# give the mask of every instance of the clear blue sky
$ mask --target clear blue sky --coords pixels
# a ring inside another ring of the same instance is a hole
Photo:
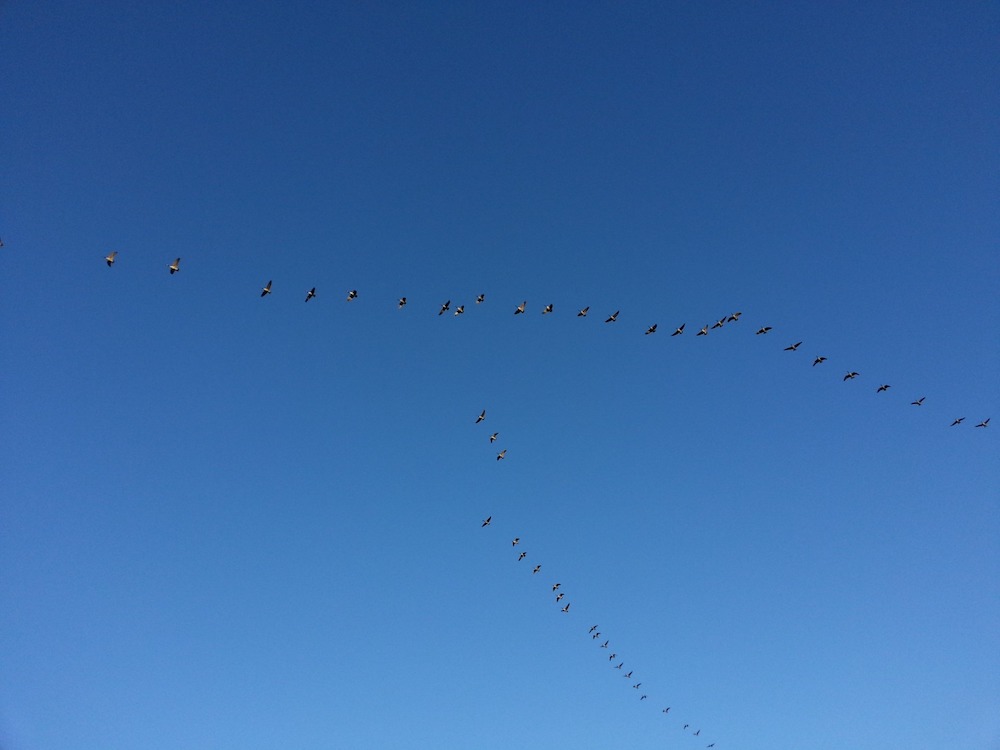
[[[351,748],[778,748],[1000,748],[1000,74],[997,3],[81,3],[9,0],[0,6],[0,606],[0,746],[5,750]],[[742,319],[697,338],[700,327],[738,310]],[[467,313],[436,315],[445,299]]]

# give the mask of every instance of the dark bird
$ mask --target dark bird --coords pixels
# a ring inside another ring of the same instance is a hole
[[[533,575],[538,573],[540,571],[541,567],[541,565],[539,564],[533,569],[532,573]]]
[[[632,686],[634,689],[638,689],[641,685],[643,683],[639,682]]]
[[[925,399],[925,397],[920,397],[920,398],[911,403],[911,405],[921,406],[923,403]]]
[[[305,298],[305,302],[309,302],[308,301],[316,296],[316,288],[314,287],[308,291],[306,296]]]
[[[770,326],[766,326],[762,327],[756,331],[756,335],[760,335],[768,333],[773,328]]]
[[[176,258],[173,263],[169,265],[169,270],[171,275],[172,275],[179,271],[179,265],[181,260],[180,258]]]
[[[854,379],[859,376],[859,373],[855,371],[850,371],[843,376],[843,381]]]
[[[647,697],[644,693],[640,698],[640,701],[648,699],[647,698]]]
[[[260,293],[261,298],[265,297],[272,292],[271,291],[272,282],[270,279],[262,289],[261,294]]]
[[[612,323],[616,321],[620,311],[617,311],[611,315],[607,318],[605,322],[608,323]]]
[[[450,309],[450,300],[448,300],[440,307],[438,315],[443,315],[443,314]]]
[[[787,351],[796,351],[798,348],[803,342],[800,341],[785,348],[784,350]]]
[[[627,679],[630,679],[633,673],[633,671],[631,671],[622,676]]]
[[[674,332],[670,335],[673,336],[681,335],[683,332],[686,324],[681,324],[680,326],[676,328]]]
[[[455,311],[454,314],[456,316],[463,314],[464,314],[465,310],[464,309],[464,305],[460,305]]]
[[[729,316],[728,321],[733,322],[737,322],[742,314],[742,313],[738,311],[733,313]]]
[[[609,655],[609,661],[613,661],[616,657],[617,659],[617,653],[613,653]]]
[[[723,317],[723,318],[714,323],[711,328],[713,330],[717,328],[721,328],[725,323],[727,319],[727,318]]]
[[[706,748],[713,748],[715,745],[715,743],[712,743],[708,745],[707,744]]]
[[[987,428],[990,421],[990,418],[986,418],[985,420],[975,426],[975,427],[980,428]]]
[[[668,714],[671,709],[671,707],[667,707],[662,710],[662,713],[667,714]]]
[[[706,336],[708,335],[708,331],[709,329],[707,324],[695,335],[700,336]]]
[[[560,592],[555,598],[555,601],[558,603],[564,596],[564,594]]]
[[[824,356],[817,356],[813,362],[813,366],[815,366],[824,362],[828,359]]]
[[[570,608],[570,603],[568,603],[560,610],[564,613],[568,613]]]
[[[588,632],[591,633],[592,633],[598,629],[596,628],[600,627],[597,625],[593,625]]]
[[[876,392],[879,393],[886,391],[892,386],[888,384],[883,384],[878,387]]]
[[[693,736],[697,736],[700,735],[700,729],[693,733]]]
[[[490,443],[491,443],[495,442],[498,437],[499,432],[494,432],[496,433],[491,434],[490,439],[489,437]]]
[[[604,648],[608,648],[609,646],[609,640],[607,640],[599,647]]]
[[[602,635],[600,631],[598,631],[592,635],[592,639],[598,639]]]
[[[116,251],[112,251],[106,256],[105,261],[110,268],[114,263],[116,259],[118,252]]]
[[[685,730],[690,726],[689,724],[685,724],[682,729]]]
[[[552,304],[548,304],[543,308],[542,312],[543,316],[545,314],[551,313],[553,310],[553,306]]]
[[[523,301],[515,310],[514,315],[520,314],[524,314],[526,306],[526,301]]]
[[[496,460],[499,461],[504,459],[507,451],[507,449],[504,449],[498,453]]]
[[[623,668],[623,663],[620,663],[614,667],[619,670]]]
[[[482,303],[485,299],[485,294],[482,294],[478,295],[475,301],[476,305]]]
[[[515,537],[512,541],[512,546],[516,546],[520,542],[520,538],[519,537]]]
[[[557,583],[552,586],[552,591],[554,592],[558,590],[561,586],[561,583]]]
[[[590,307],[588,306],[586,307],[581,309],[577,314],[578,317],[586,317],[589,311]]]
[[[960,417],[962,418],[956,418],[951,424],[951,426],[955,426],[960,424],[964,421],[965,417]]]
[[[398,304],[398,309],[401,309],[406,306],[407,302],[407,298],[404,296],[399,299]]]
[[[526,552],[521,552],[518,558],[518,562],[519,561],[523,560],[526,556]]]
[[[647,335],[655,333],[657,328],[657,324],[654,324],[648,328],[645,332],[645,335]]]
[[[481,422],[484,421],[486,414],[486,410],[484,409],[474,422],[477,424]]]
[[[352,301],[358,297],[358,293],[357,290],[353,289],[348,292],[347,301]]]
[[[483,521],[481,527],[485,527],[491,524],[492,516],[488,517]]]

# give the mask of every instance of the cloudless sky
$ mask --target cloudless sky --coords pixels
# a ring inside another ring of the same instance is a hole
[[[740,748],[1000,748],[1000,424],[973,426],[1000,413],[1000,7],[995,3],[500,3],[8,2],[0,6],[0,746],[5,750],[228,748]],[[699,328],[739,310],[741,318],[698,338]]]

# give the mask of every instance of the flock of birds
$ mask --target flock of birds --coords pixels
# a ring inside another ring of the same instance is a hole
[[[611,668],[619,671],[628,684],[637,691],[638,701],[646,701],[649,697],[642,689],[643,683],[636,678],[634,668],[621,658],[599,625],[594,624],[587,632],[591,639],[608,652],[608,661]],[[710,332],[740,322],[742,312],[733,312],[701,327],[694,336],[708,336]],[[572,607],[560,582],[552,582],[551,589],[554,601],[562,613],[569,614]],[[466,314],[466,305],[460,304],[452,308],[452,300],[446,300],[438,307],[438,317],[449,313],[456,317]],[[514,536],[511,545],[516,553],[516,563],[527,561],[528,553],[521,547],[521,536]],[[273,280],[268,280],[261,288],[260,297],[265,298],[272,294]],[[525,299],[513,309],[514,316],[526,314],[529,305]],[[180,271],[182,259],[178,257],[167,266],[172,276]],[[604,319],[604,324],[616,324],[621,311],[616,310]],[[305,291],[304,302],[308,303],[317,297],[316,286]],[[686,323],[680,323],[670,334],[671,338],[685,334]],[[116,263],[118,252],[113,250],[104,259],[110,268]],[[849,370],[843,376],[843,382],[857,379],[860,375],[859,371]],[[821,366],[829,360],[826,356],[818,355],[812,360],[812,367]],[[350,289],[346,295],[346,302],[352,302],[360,297],[357,289]],[[797,341],[783,348],[787,352],[797,352],[804,342]],[[755,336],[769,335],[773,326],[765,325],[756,330]],[[496,445],[501,433],[495,431],[488,434],[489,445]],[[655,335],[658,331],[658,324],[654,323],[645,328],[644,335]],[[587,305],[576,312],[576,317],[587,318],[591,310]],[[496,461],[503,461],[509,452],[505,446],[496,453]],[[473,420],[476,425],[486,422],[487,414],[485,409]],[[553,314],[554,305],[550,303],[542,306],[541,315]],[[876,389],[877,394],[885,393],[893,386],[881,382]],[[407,307],[409,301],[405,296],[398,299],[397,308],[401,310]],[[491,527],[494,517],[490,515],[481,521],[481,528]],[[536,563],[531,568],[531,576],[542,573],[542,564]],[[920,396],[911,402],[911,406],[923,406],[926,396]],[[475,306],[485,303],[486,294],[478,294],[474,300]],[[965,416],[954,418],[950,426],[959,426],[965,422]],[[988,417],[975,424],[976,428],[987,428],[990,421]],[[670,715],[671,705],[661,709],[664,715]],[[691,729],[691,724],[683,722],[682,729],[686,732]],[[701,728],[691,731],[692,736],[697,737],[701,735]],[[704,747],[715,748],[714,742]]]

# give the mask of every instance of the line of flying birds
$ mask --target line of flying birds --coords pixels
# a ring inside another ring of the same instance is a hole
[[[715,322],[704,325],[695,336],[707,336],[709,331],[721,328],[728,323],[737,323],[740,319],[742,312],[735,312],[723,316]],[[169,273],[173,275],[180,271],[181,258],[177,257],[168,266]],[[261,290],[260,297],[264,298],[272,293],[273,280],[268,280]],[[109,268],[117,261],[118,251],[111,251],[104,259]],[[451,300],[446,300],[437,311],[439,316],[451,311]],[[850,369],[842,378],[844,382],[858,378],[861,373]],[[315,286],[306,291],[304,301],[307,303],[318,295]],[[525,314],[528,304],[526,300],[515,307],[514,315]],[[608,324],[617,322],[621,310],[616,310],[603,321]],[[682,323],[673,330],[671,337],[681,335],[685,332],[686,323]],[[784,351],[796,352],[803,343],[799,341],[784,347]],[[358,291],[353,289],[348,291],[345,299],[349,302],[358,298]],[[766,335],[772,330],[772,326],[762,326],[756,331],[756,335]],[[645,335],[656,334],[659,324],[654,323],[646,328]],[[554,310],[554,305],[549,303],[542,308],[541,315],[551,314]],[[813,367],[825,363],[828,357],[819,355],[812,362]],[[465,314],[465,305],[461,304],[454,309],[453,316],[459,316]],[[407,297],[399,297],[397,305],[398,309],[404,309],[408,303]],[[879,384],[875,393],[883,393],[891,388],[891,384]],[[955,427],[962,424],[967,419],[963,416],[954,419],[949,426]],[[975,428],[987,428],[990,421],[989,416],[976,424]],[[577,317],[587,317],[590,310],[588,306],[581,309],[576,313]],[[926,397],[922,396],[911,402],[912,406],[922,406]],[[485,302],[485,294],[480,294],[474,299],[477,305]],[[506,454],[506,449],[497,455],[497,460],[502,460]]]

